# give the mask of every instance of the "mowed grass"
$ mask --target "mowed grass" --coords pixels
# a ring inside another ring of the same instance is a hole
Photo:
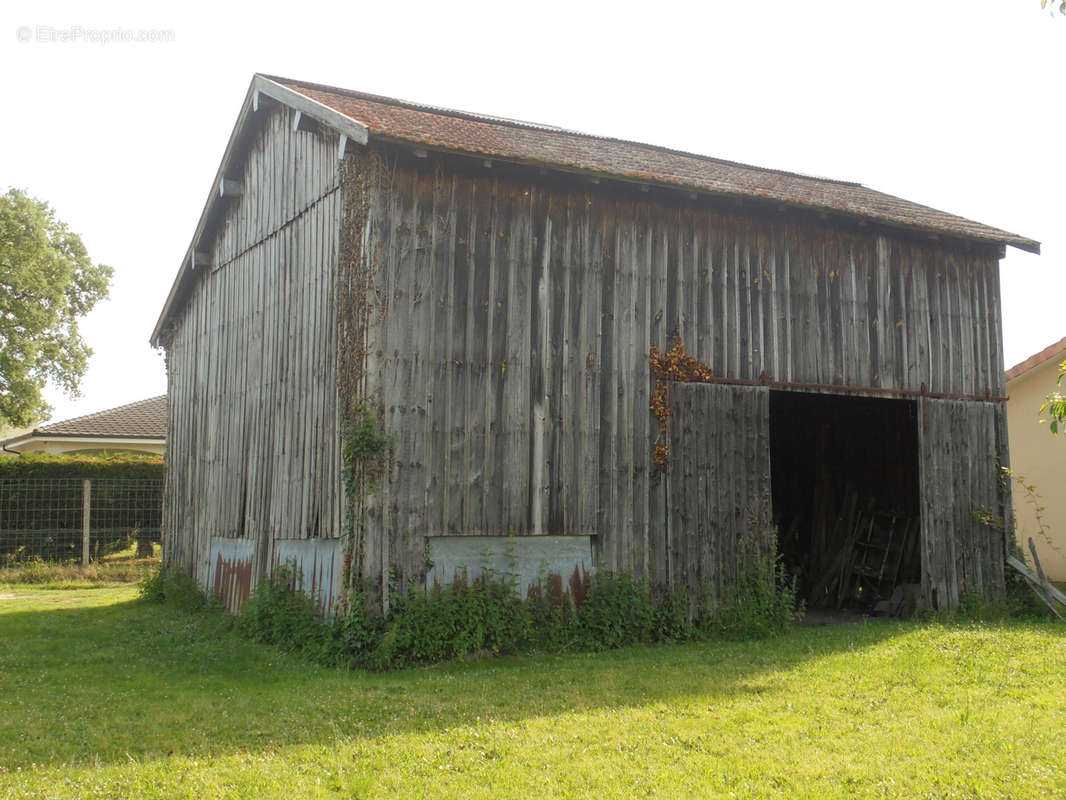
[[[0,590],[0,797],[494,797],[866,797],[1051,798],[1066,793],[1066,627],[1042,623],[946,626],[911,623],[874,623],[800,629],[773,641],[640,647],[600,654],[486,660],[378,675],[325,670],[242,639],[212,614],[190,615],[136,602],[132,587],[56,591],[9,584]]]

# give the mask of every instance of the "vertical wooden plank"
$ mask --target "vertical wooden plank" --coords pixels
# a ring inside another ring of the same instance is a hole
[[[570,483],[566,468],[571,437],[565,434],[571,402],[569,384],[565,377],[570,368],[569,337],[569,298],[570,286],[569,265],[566,255],[568,236],[568,215],[567,198],[564,193],[556,192],[549,207],[551,236],[548,242],[548,278],[547,363],[545,386],[547,397],[547,438],[545,475],[547,490],[545,517],[545,528],[548,533],[558,534],[567,532],[565,510],[567,506]]]
[[[585,285],[582,303],[582,414],[585,426],[582,433],[584,486],[581,517],[583,530],[597,534],[595,541],[598,555],[602,557],[602,542],[600,476],[605,465],[601,459],[600,436],[601,413],[600,378],[603,370],[602,361],[604,270],[603,266],[602,233],[596,222],[592,196],[586,192],[577,195],[581,207],[579,223],[578,243],[581,262],[585,267]]]
[[[508,368],[508,340],[510,329],[511,300],[510,296],[512,276],[516,268],[516,255],[514,249],[514,224],[516,200],[525,190],[521,185],[508,183],[499,184],[494,208],[495,217],[493,251],[491,268],[489,361],[488,368],[489,386],[485,401],[491,405],[489,433],[489,454],[486,459],[486,487],[488,494],[486,505],[486,532],[508,532],[507,492],[511,490],[505,484],[508,462],[514,456],[508,452],[512,446],[507,391],[510,384]]]
[[[528,194],[516,199],[513,221],[514,236],[513,253],[508,290],[507,340],[508,344],[506,396],[509,439],[504,486],[506,494],[505,523],[507,532],[518,534],[527,533],[531,528],[530,506],[531,410],[529,387],[531,379],[532,326],[531,321],[532,277],[536,269],[534,258],[534,210],[535,196],[541,189],[532,185]]]
[[[483,437],[481,473],[478,489],[477,529],[487,534],[499,532],[499,495],[492,491],[493,476],[498,472],[497,463],[499,452],[498,439],[500,406],[494,401],[497,382],[495,375],[496,341],[499,337],[498,298],[500,276],[497,262],[506,248],[506,230],[500,227],[500,206],[514,189],[509,183],[493,179],[487,192],[483,194],[479,214],[489,235],[479,242],[475,281],[479,283],[477,300],[485,309],[485,326],[482,332],[483,338],[477,345],[477,359],[479,366],[478,394],[481,398],[483,413]]]
[[[543,534],[547,532],[547,509],[550,490],[548,467],[550,444],[549,423],[552,413],[550,391],[549,362],[551,357],[552,297],[551,253],[553,236],[551,210],[553,199],[549,192],[538,192],[533,205],[533,222],[534,238],[532,254],[534,281],[530,298],[531,355],[530,374],[530,421],[531,439],[529,497],[532,534]]]
[[[610,199],[595,197],[595,203],[602,203],[603,211],[595,221],[599,248],[602,254],[603,286],[601,314],[600,381],[599,385],[601,413],[599,448],[601,469],[600,476],[600,503],[598,528],[607,567],[611,571],[619,569],[619,530],[617,524],[618,510],[620,501],[617,468],[619,454],[617,441],[619,400],[615,382],[618,363],[617,339],[619,332],[615,316],[618,281],[616,257],[616,207]]]
[[[561,529],[563,533],[583,533],[581,507],[584,491],[585,479],[582,469],[586,423],[583,416],[582,375],[584,370],[583,323],[583,302],[586,283],[586,269],[580,256],[579,223],[582,212],[579,206],[579,198],[572,192],[567,192],[563,200],[565,219],[563,226],[560,258],[562,278],[566,287],[564,296],[565,316],[561,374],[562,389],[560,422],[561,434],[561,468],[565,481],[560,491]]]
[[[617,206],[618,226],[615,230],[615,292],[613,313],[615,325],[615,384],[618,405],[617,426],[615,433],[617,460],[614,467],[617,471],[618,499],[614,529],[618,541],[617,560],[619,569],[633,573],[633,436],[634,432],[633,401],[641,391],[635,387],[634,362],[637,346],[634,339],[636,279],[633,234],[635,223],[632,205],[620,200]]]
[[[470,301],[468,318],[466,355],[467,367],[467,385],[466,438],[469,451],[469,475],[465,485],[464,528],[471,533],[486,533],[486,491],[488,452],[492,449],[490,433],[489,408],[486,404],[491,378],[489,363],[489,337],[492,333],[490,301],[492,289],[492,263],[495,251],[495,208],[498,185],[494,177],[487,176],[475,181],[471,221],[470,279],[469,283]]]
[[[632,303],[633,307],[632,336],[629,354],[631,374],[631,448],[630,460],[632,477],[631,498],[630,562],[636,577],[646,580],[652,580],[649,565],[650,532],[649,523],[649,472],[652,467],[651,445],[654,421],[650,413],[650,394],[652,378],[646,356],[650,346],[650,302],[651,280],[650,260],[644,232],[647,226],[648,206],[646,201],[636,203],[633,209],[631,234],[632,242],[630,271],[633,284]]]
[[[450,399],[450,380],[452,313],[452,269],[456,237],[455,193],[457,180],[436,164],[434,179],[432,246],[432,291],[429,299],[433,307],[430,352],[431,373],[429,391],[427,395],[427,427],[430,436],[429,451],[427,458],[426,523],[427,535],[439,535],[447,532],[447,520],[451,494]]]

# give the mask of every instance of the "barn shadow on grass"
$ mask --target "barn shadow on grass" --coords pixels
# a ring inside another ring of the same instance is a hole
[[[641,646],[602,653],[488,659],[378,674],[325,669],[238,636],[223,617],[213,614],[191,615],[137,602],[122,602],[110,606],[0,613],[0,639],[10,644],[0,655],[0,674],[9,676],[0,703],[0,764],[9,769],[30,763],[115,762],[194,754],[200,757],[351,739],[368,741],[385,736],[488,723],[507,723],[568,713],[673,703],[691,698],[712,703],[766,690],[776,684],[769,676],[843,651],[856,652],[912,630],[907,624],[879,622],[798,629],[777,640],[749,642],[714,641],[679,645]]]

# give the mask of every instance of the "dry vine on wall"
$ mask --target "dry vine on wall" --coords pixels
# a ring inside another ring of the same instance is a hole
[[[345,554],[345,571],[349,581],[362,575],[365,558],[365,525],[362,516],[366,506],[368,489],[373,485],[377,466],[368,459],[351,460],[349,442],[361,430],[365,430],[373,405],[367,389],[367,342],[372,310],[374,259],[368,248],[369,234],[370,196],[379,164],[377,156],[371,153],[346,155],[341,165],[341,183],[343,194],[343,207],[337,273],[335,281],[338,347],[337,387],[338,391],[340,433],[345,439],[345,530],[348,541]]]
[[[650,410],[659,421],[659,434],[653,449],[653,461],[663,473],[667,470],[670,455],[668,430],[669,426],[669,419],[672,414],[669,391],[669,383],[674,382],[709,382],[713,377],[712,369],[687,353],[678,328],[671,335],[673,343],[669,349],[662,353],[654,344],[647,355],[651,372],[655,379],[655,386],[651,394]]]

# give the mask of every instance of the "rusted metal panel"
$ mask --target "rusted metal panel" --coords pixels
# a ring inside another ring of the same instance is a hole
[[[426,579],[427,586],[450,584],[457,573],[466,573],[467,579],[471,581],[487,576],[514,582],[515,587],[524,596],[528,593],[529,587],[545,581],[549,575],[560,575],[566,580],[577,570],[581,573],[593,572],[593,554],[590,536],[545,536],[504,537],[484,536],[450,536],[429,538],[429,557],[432,564]]]
[[[213,537],[211,541],[210,560],[212,567],[207,588],[209,592],[217,595],[229,611],[237,613],[247,600],[251,590],[253,569],[254,545],[253,540]]]
[[[343,578],[343,558],[340,539],[274,539],[274,570],[284,563],[293,570],[294,588],[303,591],[314,599],[323,613],[330,613],[342,596]]]

